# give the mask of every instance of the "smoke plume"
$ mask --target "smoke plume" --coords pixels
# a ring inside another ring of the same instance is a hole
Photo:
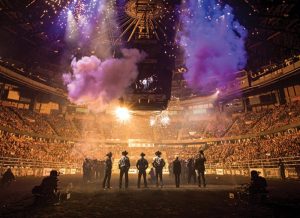
[[[118,59],[116,58],[110,58],[103,61],[94,56],[86,57],[88,56],[83,57],[79,60],[73,59],[71,66],[73,71],[72,74],[63,74],[64,80],[67,86],[70,101],[79,105],[87,105],[90,110],[96,111],[100,111],[106,108],[107,105],[112,101],[121,97],[124,93],[126,88],[136,79],[138,72],[137,63],[141,61],[145,56],[145,54],[136,49],[122,49],[123,57]]]
[[[226,5],[223,7],[214,0],[187,0],[183,5],[183,9],[181,15],[181,20],[183,27],[180,33],[180,42],[185,50],[185,55],[187,71],[184,76],[191,88],[199,90],[204,90],[218,87],[233,79],[232,74],[243,68],[246,63],[246,54],[244,44],[247,33],[246,29],[235,19],[230,6]]]

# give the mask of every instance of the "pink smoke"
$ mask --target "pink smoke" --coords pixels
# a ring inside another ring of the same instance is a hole
[[[138,76],[138,72],[137,63],[141,61],[145,58],[145,54],[136,49],[121,49],[123,57],[118,59],[116,58],[112,58],[102,61],[95,56],[86,57],[86,56],[77,61],[73,59],[71,66],[73,70],[72,74],[64,74],[63,78],[68,90],[68,95],[71,102],[80,105],[87,105],[90,110],[96,111],[100,111],[106,108],[107,105],[112,101],[119,98],[124,94],[125,90]]]
[[[191,88],[199,90],[207,91],[224,85],[233,79],[233,73],[237,72],[245,67],[247,61],[247,57],[244,44],[247,34],[246,30],[235,18],[231,7],[227,5],[223,7],[215,0],[205,0],[199,1],[191,0],[187,0],[184,5],[185,9],[181,16],[183,27],[180,33],[180,42],[185,50],[185,63],[188,71],[183,75]]]

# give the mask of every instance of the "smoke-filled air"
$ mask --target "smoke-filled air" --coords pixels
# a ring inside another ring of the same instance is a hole
[[[138,72],[137,63],[145,58],[145,54],[136,49],[122,49],[123,57],[118,59],[116,58],[110,58],[105,60],[101,60],[95,56],[83,57],[79,60],[73,59],[71,66],[72,68],[72,73],[64,74],[64,80],[67,86],[70,101],[76,104],[82,104],[87,105],[90,110],[96,111],[100,111],[106,108],[109,103],[123,95],[127,87],[136,79]]]
[[[181,19],[182,27],[180,33],[180,42],[185,50],[185,59],[187,70],[184,76],[191,88],[204,91],[213,87],[219,87],[225,84],[232,79],[232,74],[242,69],[246,63],[246,54],[244,45],[247,34],[246,30],[234,17],[232,8],[228,5],[222,6],[214,0],[201,0],[197,1],[193,0],[188,0],[183,3],[183,9],[181,15]]]

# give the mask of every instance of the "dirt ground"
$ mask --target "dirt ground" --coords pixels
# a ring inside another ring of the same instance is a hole
[[[176,189],[172,179],[165,175],[165,186],[162,188],[157,188],[153,185],[149,185],[148,189],[143,188],[139,189],[136,188],[136,177],[131,174],[129,180],[130,186],[128,190],[118,188],[118,179],[115,175],[112,180],[112,189],[108,190],[102,190],[100,180],[83,186],[81,177],[77,176],[60,176],[60,187],[64,190],[66,186],[72,182],[71,198],[56,206],[51,205],[40,207],[32,205],[33,199],[31,194],[31,190],[34,185],[40,184],[42,178],[30,177],[18,178],[10,187],[0,190],[0,217],[113,217],[164,217],[168,218],[175,217],[183,217],[187,218],[192,217],[300,217],[300,181],[290,180],[283,181],[279,180],[268,180],[269,198],[265,204],[250,204],[246,201],[241,201],[229,198],[229,193],[235,193],[236,187],[240,184],[248,182],[249,178],[233,176],[207,176],[207,188],[200,188],[195,185],[190,185],[184,184],[178,189]]]

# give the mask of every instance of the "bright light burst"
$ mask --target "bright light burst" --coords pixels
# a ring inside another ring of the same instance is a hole
[[[117,108],[116,108],[115,112],[116,118],[117,116],[118,121],[123,122],[125,122],[129,120],[130,118],[130,113],[128,109],[124,107],[119,107]]]
[[[162,114],[160,118],[160,121],[162,126],[166,126],[169,125],[170,121],[170,119],[168,115],[166,114]]]
[[[150,120],[150,126],[152,127],[156,124],[156,120],[155,117],[151,117]]]

